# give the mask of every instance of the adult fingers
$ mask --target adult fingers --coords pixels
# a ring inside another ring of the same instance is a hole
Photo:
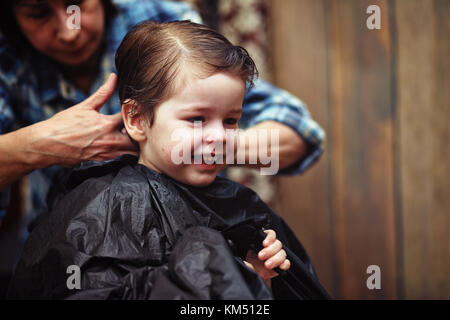
[[[113,123],[118,125],[124,122],[123,121],[123,120],[121,112],[118,112],[118,113],[111,115],[106,115],[107,118],[111,120],[112,123],[113,121]]]
[[[94,110],[99,111],[103,105],[107,102],[109,98],[113,95],[117,80],[117,76],[112,72],[109,77],[105,83],[93,94],[81,103],[83,106]]]
[[[132,155],[137,157],[139,156],[139,152],[130,150],[116,150],[118,151],[103,153],[99,154],[96,156],[91,158],[90,160],[99,161],[103,161],[113,159],[118,157],[119,156],[127,154]]]
[[[116,130],[115,132],[111,133],[108,137],[108,139],[102,142],[102,145],[107,148],[107,150],[113,151],[122,150],[130,150],[137,151],[138,147],[131,141],[127,133],[121,132],[123,131]]]

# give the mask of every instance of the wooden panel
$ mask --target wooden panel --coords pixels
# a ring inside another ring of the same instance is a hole
[[[395,224],[393,190],[393,154],[392,150],[393,136],[391,93],[391,44],[388,8],[386,1],[376,1],[382,12],[382,30],[370,30],[366,28],[366,8],[374,1],[326,1],[326,15],[328,30],[330,89],[330,120],[329,141],[331,156],[331,183],[332,187],[331,200],[333,215],[339,285],[339,297],[346,299],[388,299],[397,297],[396,276]],[[381,290],[369,290],[366,286],[366,268],[373,264],[381,267]]]
[[[432,273],[433,288],[430,298],[450,299],[450,278],[449,274],[450,268],[450,179],[450,40],[450,2],[446,0],[434,0],[435,26],[436,34],[434,48],[434,87],[433,94],[435,98],[432,116],[433,138],[430,149],[433,165],[431,176],[433,183],[433,193],[431,213],[432,229],[430,242],[431,260],[430,272]]]
[[[448,194],[450,189],[450,138],[449,133],[450,69],[449,65],[450,49],[448,38],[450,34],[450,1],[398,0],[396,4],[396,15],[398,35],[398,118],[400,129],[400,146],[402,210],[403,214],[403,265],[405,296],[410,299],[427,298],[450,298],[450,278],[447,273],[450,268],[450,255],[448,230],[450,223],[450,202]]]
[[[272,69],[276,84],[301,98],[308,106],[315,120],[326,128],[328,120],[327,99],[327,67],[324,10],[322,1],[290,0],[271,0],[270,5],[270,21],[272,57],[273,64]],[[282,207],[280,212],[294,230],[308,251],[316,268],[320,281],[334,297],[336,293],[335,278],[334,255],[332,251],[332,236],[329,201],[328,160],[329,155],[326,151],[318,164],[301,176],[297,177],[280,179],[279,183],[280,187],[279,191]]]
[[[327,131],[328,141],[326,151],[319,164],[300,177],[282,179],[280,190],[283,203],[282,211],[310,252],[323,283],[335,297],[344,299],[409,298],[450,298],[450,235],[448,231],[450,223],[450,154],[450,89],[450,41],[450,0],[413,0],[375,1],[381,8],[382,30],[367,30],[366,25],[366,8],[375,2],[369,0],[345,1],[271,0],[273,66],[276,83],[300,97],[308,104],[313,116]],[[382,290],[367,290],[366,285],[366,267],[372,264],[381,266]]]

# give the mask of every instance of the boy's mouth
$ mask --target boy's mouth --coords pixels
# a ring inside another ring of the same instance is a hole
[[[223,154],[219,154],[217,155],[213,152],[214,153],[210,154],[197,155],[197,160],[194,154],[191,157],[191,163],[197,165],[218,166],[216,165],[223,164],[224,162],[224,156]],[[201,163],[199,163],[199,160],[201,160]]]

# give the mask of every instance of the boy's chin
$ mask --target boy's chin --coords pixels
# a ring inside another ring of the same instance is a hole
[[[193,171],[195,172],[190,172],[185,176],[183,178],[185,184],[188,184],[193,186],[200,187],[206,186],[212,183],[215,179],[218,173],[218,171],[209,171],[199,172]]]

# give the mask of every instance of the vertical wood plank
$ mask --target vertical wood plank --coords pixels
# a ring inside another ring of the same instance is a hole
[[[450,294],[450,279],[447,274],[450,269],[450,239],[447,228],[450,224],[450,199],[448,195],[450,188],[450,150],[449,104],[450,98],[450,67],[449,63],[450,49],[448,38],[450,34],[450,1],[397,0],[396,5],[396,15],[398,35],[398,121],[400,128],[401,193],[402,197],[403,229],[403,265],[405,297],[409,299],[424,299],[448,298]]]
[[[369,30],[366,26],[366,9],[373,1],[334,1],[326,1],[326,15],[329,39],[330,105],[330,123],[329,142],[331,154],[331,200],[333,211],[337,265],[339,284],[339,297],[346,299],[391,299],[397,297],[396,278],[396,256],[395,219],[393,189],[393,125],[391,96],[392,92],[391,81],[391,47],[389,9],[387,1],[376,1],[381,8],[382,26],[381,30]],[[381,269],[381,290],[369,290],[366,286],[367,277],[366,270],[369,265],[378,265]]]
[[[326,39],[323,1],[294,0],[271,0],[269,8],[270,16],[271,46],[274,82],[279,86],[289,91],[303,100],[307,105],[314,119],[326,129],[328,120],[327,101],[327,74]],[[279,179],[279,191],[281,207],[280,213],[289,223],[303,243],[310,255],[321,282],[331,295],[335,296],[335,272],[331,238],[332,233],[330,215],[328,169],[328,154],[326,151],[318,163],[301,176]]]
[[[433,194],[431,216],[433,228],[431,242],[431,258],[433,262],[431,269],[434,285],[430,298],[450,299],[450,279],[449,275],[450,265],[450,186],[450,40],[450,2],[446,0],[435,0],[434,5],[436,38],[434,49],[434,87],[433,94],[435,98],[432,117],[433,137],[431,148],[433,167],[432,173],[433,187]]]

